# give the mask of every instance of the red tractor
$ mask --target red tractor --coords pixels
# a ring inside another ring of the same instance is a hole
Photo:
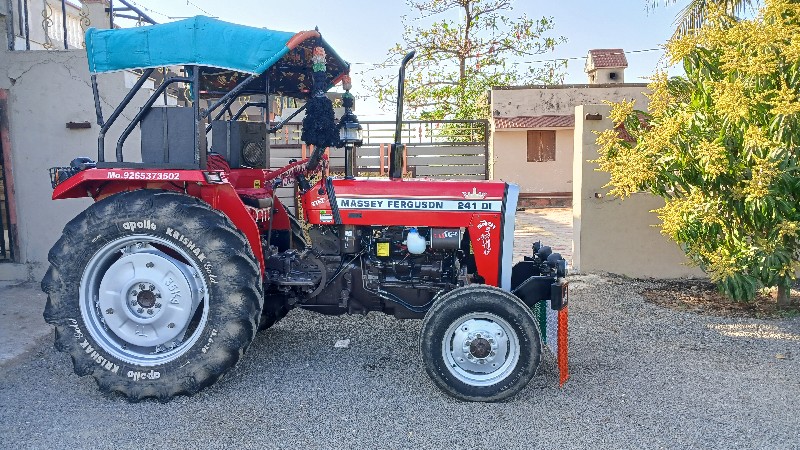
[[[381,311],[403,319],[424,318],[420,342],[421,359],[434,382],[448,394],[466,401],[496,401],[518,393],[537,372],[544,343],[557,353],[561,383],[567,379],[567,289],[565,261],[547,247],[535,245],[531,256],[511,267],[518,187],[501,181],[455,181],[402,177],[403,144],[393,144],[388,178],[354,176],[358,128],[350,109],[353,99],[345,94],[346,117],[337,125],[324,92],[347,76],[350,68],[315,31],[289,33],[235,25],[203,17],[133,29],[88,30],[86,38],[99,132],[97,161],[78,157],[69,167],[52,168],[53,199],[92,197],[96,202],[69,222],[48,256],[51,265],[41,284],[48,297],[44,318],[56,328],[56,347],[71,355],[77,375],[93,375],[103,393],[118,393],[134,402],[147,397],[165,401],[179,394],[191,395],[216,381],[239,361],[258,330],[270,327],[295,307],[332,315]],[[269,128],[270,94],[307,100],[303,138],[316,145],[309,158],[269,171],[267,135],[280,129],[291,117]],[[184,66],[184,74],[167,76],[119,135],[115,161],[105,162],[106,134],[156,68],[168,66]],[[121,103],[104,121],[96,74],[119,70],[141,70],[141,76]],[[298,184],[302,215],[295,218],[276,196],[276,188],[289,179]],[[325,145],[345,147],[345,177],[327,177]],[[141,136],[141,162],[126,162],[124,142],[138,124]],[[185,85],[185,107],[156,106],[175,82]],[[266,108],[265,119],[255,123],[238,120],[246,107]],[[396,142],[399,136],[404,72],[408,54],[400,70]],[[264,102],[246,102],[236,114],[230,109],[238,98],[260,95]],[[206,149],[211,131],[212,150]]]

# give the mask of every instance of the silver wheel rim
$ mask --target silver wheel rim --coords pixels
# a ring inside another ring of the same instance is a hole
[[[165,239],[147,235],[130,235],[108,243],[93,255],[86,267],[81,280],[79,300],[82,317],[89,333],[101,348],[117,359],[139,366],[154,366],[173,361],[188,351],[200,337],[208,320],[209,302],[206,283],[197,264],[186,252]]]
[[[448,370],[456,379],[470,386],[488,386],[496,384],[510,375],[517,366],[520,356],[520,347],[518,335],[507,321],[493,313],[475,312],[463,316],[452,323],[445,333],[442,345],[442,351]]]

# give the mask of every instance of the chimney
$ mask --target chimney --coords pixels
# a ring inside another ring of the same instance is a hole
[[[623,49],[592,49],[588,53],[585,70],[589,79],[589,84],[619,84],[624,83],[624,71],[628,66],[627,60]]]

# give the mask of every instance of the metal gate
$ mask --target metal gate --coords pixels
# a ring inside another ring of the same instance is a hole
[[[403,166],[404,177],[426,177],[442,179],[465,179],[484,180],[489,178],[488,167],[488,120],[444,120],[440,121],[403,121],[400,141],[406,146],[406,155]],[[376,177],[388,177],[389,165],[389,148],[394,141],[395,121],[362,121],[364,143],[357,151],[357,176]],[[294,160],[308,157],[308,150],[301,140],[301,123],[288,123],[275,135],[271,136],[270,163],[272,170],[279,169]],[[328,149],[331,173],[341,176],[344,172],[344,150]],[[294,213],[296,193],[295,187],[291,185],[278,190],[279,199]]]
[[[401,141],[406,147],[405,171],[414,176],[438,178],[471,179],[488,179],[488,120],[403,121],[401,131]],[[389,147],[394,140],[395,121],[362,121],[364,142],[357,152],[357,165],[360,176],[388,176]],[[275,135],[271,137],[271,168],[276,169],[288,164],[290,160],[306,157],[306,151],[300,139],[301,123],[289,123]],[[330,166],[335,170],[344,167],[344,152],[339,149],[329,149]]]

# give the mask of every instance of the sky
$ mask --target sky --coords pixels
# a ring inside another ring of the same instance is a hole
[[[404,0],[305,0],[301,1],[249,0],[128,0],[160,23],[198,15],[205,15],[240,24],[286,31],[299,31],[318,27],[324,38],[342,58],[350,62],[354,94],[359,98],[356,111],[361,119],[394,120],[395,109],[382,109],[365,88],[375,74],[372,64],[384,61],[389,48],[402,40],[402,16],[416,17]],[[689,0],[666,1],[660,0],[661,6],[648,9],[649,0],[512,0],[513,9],[508,15],[514,18],[526,13],[531,18],[552,17],[555,24],[551,35],[566,37],[567,42],[558,46],[554,52],[522,59],[523,64],[540,65],[539,60],[568,59],[564,83],[587,83],[584,71],[585,57],[590,48],[622,48],[626,51],[629,66],[625,73],[625,82],[646,82],[659,65],[663,55],[662,47],[673,31],[675,17]],[[670,73],[680,73],[680,68],[673,68]]]

